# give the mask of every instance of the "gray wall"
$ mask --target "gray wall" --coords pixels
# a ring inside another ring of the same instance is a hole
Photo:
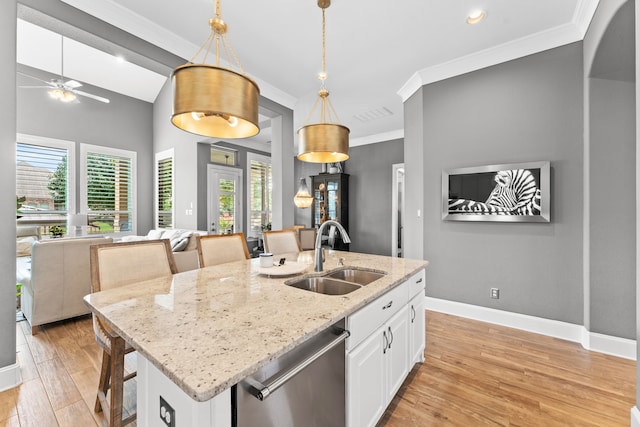
[[[636,243],[635,198],[628,195],[635,195],[635,130],[634,3],[616,1],[603,4],[598,8],[584,42],[585,108],[585,178],[588,188],[585,213],[588,226],[585,230],[585,326],[592,332],[635,339],[635,247]]]
[[[392,188],[392,164],[397,163],[402,163],[404,158],[404,144],[402,140],[394,140],[386,142],[354,147],[349,150],[350,157],[347,163],[348,171],[350,175],[349,188],[349,232],[352,242],[350,246],[350,251],[391,256],[391,246]]]
[[[422,158],[424,175],[424,258],[430,260],[427,292],[429,296],[579,324],[582,320],[582,159],[583,118],[582,113],[582,43],[575,43],[422,87],[422,124],[406,123],[421,128],[424,153]],[[550,159],[552,163],[552,223],[517,223],[443,222],[441,218],[441,169],[494,164],[524,162]],[[488,298],[491,286],[501,288],[501,298],[497,300]],[[405,144],[405,166],[410,175],[409,157],[414,155]],[[407,200],[413,196],[407,187]]]
[[[15,110],[16,90],[16,0],[8,0],[0,3],[0,68],[0,79],[3,83],[0,87],[0,133],[0,190],[3,200],[13,201],[16,175],[15,152],[16,116]],[[15,293],[15,212],[13,203],[0,203],[0,240],[5,243],[0,246],[0,277],[2,277],[0,285],[0,369],[16,364]]]
[[[635,83],[598,79],[590,79],[590,183],[589,187],[590,197],[590,285],[590,324],[588,329],[592,332],[621,337],[635,339],[635,197]]]
[[[133,151],[137,152],[137,230],[146,233],[152,224],[153,214],[153,199],[152,104],[89,85],[83,85],[83,91],[106,97],[112,101],[108,104],[80,97],[79,102],[66,104],[51,99],[45,90],[25,89],[18,90],[17,99],[17,128],[20,133],[59,139],[76,142],[76,169],[79,175],[79,144],[84,143]],[[19,66],[19,70],[31,75],[39,76],[47,80],[56,76],[23,66]],[[32,85],[38,81],[20,75],[17,82],[21,85]],[[78,181],[76,206],[79,207],[80,194]]]

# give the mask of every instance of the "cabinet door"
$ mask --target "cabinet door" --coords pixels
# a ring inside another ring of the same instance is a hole
[[[410,363],[409,370],[414,363],[424,362],[425,339],[426,335],[425,326],[425,298],[423,293],[421,292],[412,299],[409,303],[409,320],[410,340],[409,347]]]
[[[347,355],[347,426],[354,427],[374,426],[383,413],[387,406],[385,386],[385,370],[387,341],[386,336],[386,329],[380,328],[364,341],[355,349]]]
[[[408,307],[406,304],[387,324],[387,333],[389,337],[389,344],[385,354],[387,367],[386,404],[390,402],[397,392],[408,374],[409,368],[409,328]]]

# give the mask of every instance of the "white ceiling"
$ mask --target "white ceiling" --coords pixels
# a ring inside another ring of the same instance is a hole
[[[327,10],[327,88],[342,123],[351,129],[351,146],[403,136],[403,101],[423,84],[439,80],[582,39],[599,0],[404,0],[400,1],[362,0],[334,0]],[[294,127],[302,126],[316,97],[319,83],[315,76],[320,69],[321,31],[321,12],[315,0],[280,0],[276,2],[253,0],[221,0],[222,16],[229,26],[228,37],[244,68],[259,84],[263,95],[294,110]],[[208,19],[214,15],[214,0],[188,0],[165,2],[149,0],[61,0],[71,5],[184,58],[191,58],[209,33]],[[137,70],[125,69],[126,78],[113,78],[129,85],[120,89],[107,88],[152,102],[166,76],[130,78]],[[65,54],[65,75],[100,87],[106,85],[90,78],[91,69],[95,75],[97,59],[86,60],[88,53],[82,52],[87,77],[74,76],[77,65]],[[478,8],[487,11],[487,19],[472,27],[464,19],[473,10]],[[99,65],[101,77],[117,76],[108,67],[136,66],[111,60]],[[47,45],[46,52],[54,52],[55,46]],[[73,44],[65,48],[71,56]],[[356,117],[374,117],[364,121]],[[133,91],[144,90],[143,95]]]

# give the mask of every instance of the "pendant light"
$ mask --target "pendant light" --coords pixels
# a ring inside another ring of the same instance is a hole
[[[325,82],[327,78],[325,54],[326,50],[326,26],[325,11],[331,4],[331,0],[318,0],[317,2],[322,11],[322,70],[317,77],[321,82],[321,89],[309,115],[304,124],[298,131],[299,138],[298,145],[298,159],[305,162],[320,163],[331,163],[340,162],[348,159],[349,137],[349,129],[339,123],[336,113],[329,99],[329,92],[325,87]],[[320,123],[308,124],[311,118],[320,103]]]
[[[300,178],[300,183],[297,192],[294,198],[294,204],[299,208],[308,208],[312,205],[313,198],[310,193],[305,178]]]
[[[171,74],[173,90],[173,106],[172,123],[180,129],[199,135],[222,138],[244,138],[254,136],[259,132],[258,121],[258,108],[259,86],[247,76],[239,60],[226,36],[227,24],[222,20],[220,12],[220,0],[215,0],[216,16],[208,21],[212,32],[188,63],[178,67]],[[220,66],[220,52],[222,48],[226,54],[229,67],[235,62],[240,72]],[[209,52],[215,42],[215,65],[205,64]],[[194,63],[195,59],[204,49],[204,57],[202,63]],[[233,63],[229,57],[233,57]]]

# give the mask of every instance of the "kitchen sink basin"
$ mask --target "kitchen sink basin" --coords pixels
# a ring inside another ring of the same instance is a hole
[[[358,269],[350,268],[336,271],[325,276],[328,277],[343,280],[349,282],[355,283],[361,285],[366,285],[386,275],[383,273],[364,270]]]
[[[324,276],[319,277],[310,277],[299,280],[285,282],[286,285],[310,291],[327,295],[343,295],[354,291],[362,287],[361,285]]]

